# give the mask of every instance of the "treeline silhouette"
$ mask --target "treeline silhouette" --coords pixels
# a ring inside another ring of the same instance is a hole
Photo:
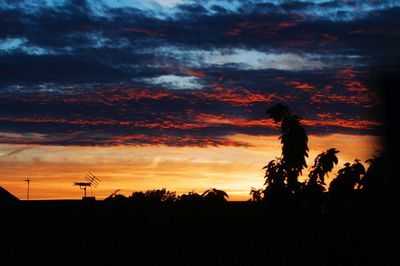
[[[286,105],[279,103],[267,109],[267,115],[282,127],[280,139],[282,146],[281,156],[276,158],[263,167],[266,171],[264,176],[265,182],[263,188],[252,188],[250,192],[251,197],[250,201],[260,203],[274,209],[284,210],[288,208],[293,210],[298,209],[305,211],[314,216],[320,216],[323,207],[325,213],[336,215],[351,212],[354,204],[359,205],[361,199],[364,204],[373,204],[378,200],[384,188],[386,168],[384,155],[375,156],[365,161],[369,166],[367,171],[360,160],[355,159],[353,163],[348,162],[344,163],[344,167],[338,170],[337,174],[327,187],[325,179],[328,175],[339,162],[337,155],[339,151],[333,148],[318,154],[309,170],[308,178],[303,182],[298,182],[302,172],[307,166],[306,159],[308,155],[308,137],[302,125],[298,116],[294,115]],[[178,203],[192,204],[209,203],[214,204],[226,202],[229,197],[225,191],[214,188],[209,189],[200,194],[193,191],[186,194],[180,195],[162,188],[150,190],[143,192],[134,192],[128,197],[114,193],[105,199],[105,202],[123,202],[135,204]]]
[[[175,192],[168,191],[165,187],[161,189],[156,189],[148,190],[144,192],[139,191],[137,192],[133,192],[129,197],[119,194],[113,193],[108,197],[103,200],[106,202],[129,202],[135,204],[143,204],[174,203],[185,203],[189,204],[204,203],[209,203],[216,204],[226,202],[229,197],[225,191],[214,188],[211,188],[205,191],[201,195],[193,191],[186,194],[179,195]]]
[[[181,196],[164,188],[132,193],[129,197],[122,195],[116,191],[103,201],[27,201],[9,208],[0,208],[2,235],[1,265],[242,265],[364,265],[384,265],[380,253],[380,230],[383,225],[380,219],[381,199],[387,176],[385,156],[373,157],[365,162],[370,165],[366,171],[362,162],[356,159],[353,163],[345,163],[327,187],[325,182],[328,175],[339,162],[337,155],[339,151],[333,147],[319,154],[309,169],[308,178],[303,182],[298,181],[303,171],[308,167],[305,160],[308,155],[308,137],[299,118],[285,105],[277,104],[267,110],[267,115],[281,126],[282,154],[265,165],[265,185],[261,188],[251,188],[251,200],[240,202],[228,201],[228,193],[212,187],[200,194],[193,191]]]

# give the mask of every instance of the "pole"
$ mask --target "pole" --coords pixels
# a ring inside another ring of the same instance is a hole
[[[27,200],[29,200],[29,190],[30,180],[28,177],[27,179],[23,180],[27,182]]]

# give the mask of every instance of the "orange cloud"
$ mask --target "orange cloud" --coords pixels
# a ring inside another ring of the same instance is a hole
[[[341,102],[343,103],[356,105],[365,107],[369,107],[379,105],[375,96],[374,98],[373,95],[369,94],[355,95],[350,95],[328,94],[330,95],[319,93],[314,93],[310,98],[310,102],[313,103],[318,103],[327,104]]]
[[[11,122],[34,123],[57,123],[61,124],[82,125],[107,126],[130,126],[148,128],[169,128],[184,129],[203,128],[208,126],[207,124],[193,123],[182,121],[179,120],[179,117],[170,118],[171,120],[166,119],[162,119],[158,122],[140,121],[123,121],[115,119],[103,118],[97,118],[92,120],[88,119],[84,119],[46,118],[29,118],[7,117],[0,117],[0,122]]]
[[[288,85],[294,85],[295,88],[306,90],[311,90],[315,88],[315,87],[307,83],[297,82],[299,81],[289,81],[285,83]]]
[[[348,91],[359,92],[364,92],[369,91],[362,82],[358,81],[351,81],[346,83],[345,82],[345,86]]]
[[[196,92],[195,95],[201,98],[218,101],[230,103],[235,106],[249,106],[257,102],[270,102],[273,100],[274,94],[264,94],[253,92],[249,90],[245,89],[227,88],[219,87],[215,87],[212,91],[208,91]]]
[[[189,75],[195,76],[196,77],[201,78],[205,77],[205,73],[204,72],[191,69],[186,69],[186,73]]]
[[[354,69],[352,67],[348,67],[344,69],[343,69],[338,72],[337,77],[341,77],[354,78],[356,76],[355,73]]]
[[[276,126],[272,120],[271,119],[267,119],[251,120],[242,118],[234,117],[231,116],[227,117],[219,115],[207,114],[204,113],[196,115],[196,120],[206,123],[210,124],[223,125],[230,125],[242,127],[257,126],[273,127]]]
[[[370,129],[378,127],[383,126],[383,123],[377,121],[367,120],[350,120],[338,119],[330,120],[326,119],[322,120],[306,120],[302,120],[302,124],[309,126],[337,126],[346,128],[357,129]]]

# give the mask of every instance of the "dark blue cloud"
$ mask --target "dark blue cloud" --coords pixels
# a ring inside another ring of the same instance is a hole
[[[239,133],[262,135],[277,133],[265,123],[265,107],[276,102],[285,102],[305,119],[309,132],[322,134],[337,132],[371,134],[380,134],[381,103],[374,93],[374,84],[370,82],[371,65],[378,66],[399,58],[400,36],[400,7],[389,1],[365,3],[358,1],[337,2],[307,1],[290,1],[282,4],[278,1],[190,1],[150,2],[146,5],[121,6],[112,1],[52,1],[39,5],[24,1],[3,1],[0,5],[0,121],[4,135],[0,142],[19,142],[9,134],[24,135],[37,136],[36,142],[30,137],[25,140],[31,143],[74,145],[154,144],[158,140],[169,145],[184,145],[178,139],[187,136],[196,137],[186,144],[222,145],[228,135]],[[147,140],[138,136],[151,136]]]

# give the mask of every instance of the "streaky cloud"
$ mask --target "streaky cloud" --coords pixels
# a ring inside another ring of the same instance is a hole
[[[153,78],[142,79],[146,82],[155,85],[159,85],[167,89],[199,89],[203,88],[198,78],[194,76],[185,76],[167,75],[164,75]]]

